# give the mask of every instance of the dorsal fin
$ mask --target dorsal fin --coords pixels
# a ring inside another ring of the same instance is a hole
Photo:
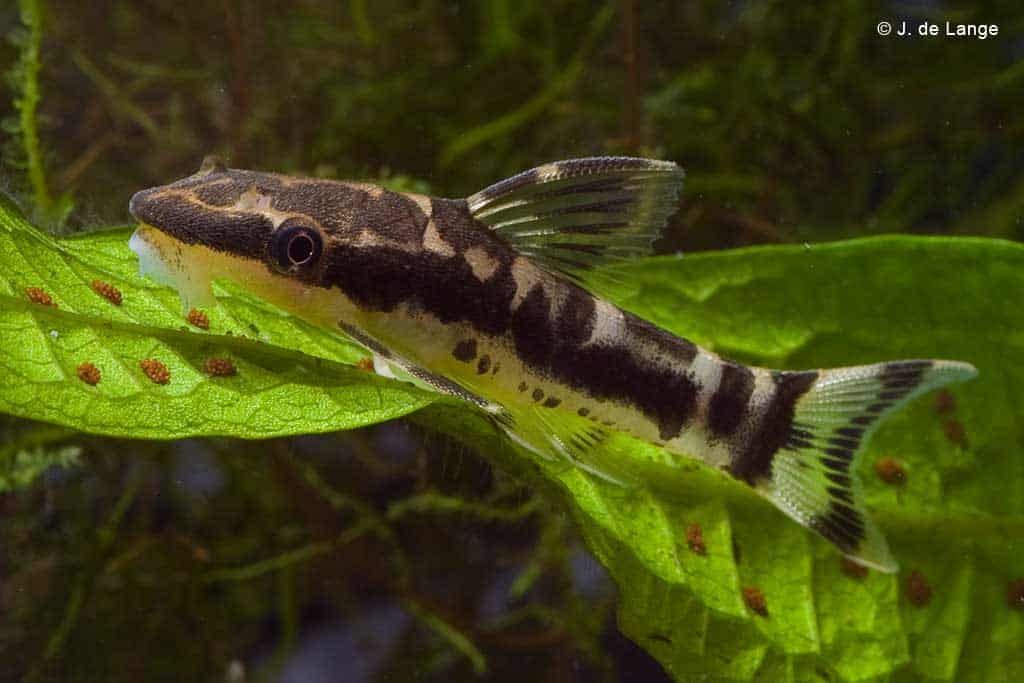
[[[683,175],[682,169],[672,162],[626,157],[591,157],[554,162],[524,172],[495,184],[469,197],[467,201],[473,216],[504,236],[518,250],[546,268],[557,271],[577,281],[588,280],[587,272],[598,266],[650,253],[651,243],[659,236],[667,218],[677,209],[676,198]]]

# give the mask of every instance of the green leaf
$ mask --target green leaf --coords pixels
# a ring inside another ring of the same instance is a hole
[[[218,287],[219,305],[207,311],[209,331],[192,327],[184,320],[176,292],[138,276],[136,258],[126,247],[129,231],[115,230],[56,242],[32,228],[10,206],[0,207],[0,346],[6,350],[0,358],[3,386],[0,390],[0,411],[107,435],[165,439],[204,435],[225,435],[254,438],[354,428],[399,417],[427,405],[434,397],[405,384],[384,381],[351,366],[363,355],[356,347],[337,337],[323,333],[230,288]],[[208,377],[203,368],[209,358],[229,358],[238,373],[228,377]],[[171,380],[163,386],[151,380],[139,365],[149,358],[165,364]],[[94,279],[115,286],[123,302],[117,306],[91,289]],[[92,363],[100,372],[100,381],[92,386],[78,378],[77,370],[82,363]],[[34,304],[25,293],[28,288],[41,288],[55,305]]]
[[[0,207],[0,342],[3,346],[0,410],[98,433],[161,438],[213,434],[259,437],[353,427],[415,412],[413,418],[463,439],[551,496],[564,501],[596,556],[620,586],[620,627],[678,679],[720,680],[1013,680],[1024,676],[1024,614],[1006,596],[1010,582],[1024,576],[1024,428],[1018,396],[1024,362],[1024,246],[973,239],[883,238],[810,247],[775,247],[645,261],[620,268],[632,287],[624,306],[722,354],[758,364],[789,368],[846,365],[907,357],[945,357],[973,362],[980,379],[954,390],[955,409],[938,414],[927,396],[888,421],[869,444],[861,472],[872,508],[904,569],[900,576],[844,574],[836,552],[727,476],[621,435],[610,440],[602,457],[638,472],[646,484],[626,490],[560,463],[539,461],[509,445],[483,417],[465,407],[353,369],[360,352],[328,332],[312,328],[221,284],[208,333],[184,325],[175,293],[138,278],[123,230],[56,242],[36,232],[8,207]],[[900,488],[881,483],[871,467],[882,454],[902,461],[908,480]],[[239,369],[236,377],[208,378],[201,371],[205,357],[230,356]],[[164,360],[172,374],[169,385],[154,385],[138,368],[139,359]],[[119,287],[125,301],[115,307],[88,288],[94,277]],[[930,585],[931,599],[915,605],[906,589],[913,570]],[[86,359],[104,370],[95,388],[77,379],[75,368]],[[33,305],[23,292],[31,285],[47,289],[59,307]],[[766,615],[755,613],[742,597],[752,587],[764,596]],[[688,533],[699,524],[705,553],[695,552]]]

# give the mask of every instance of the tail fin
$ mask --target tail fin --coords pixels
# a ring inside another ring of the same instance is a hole
[[[885,572],[895,572],[898,567],[882,534],[866,515],[861,488],[854,465],[863,447],[882,419],[915,396],[948,383],[967,380],[977,375],[975,368],[967,363],[933,360],[909,360],[821,371],[812,385],[795,403],[791,425],[772,461],[771,481],[762,485],[761,491],[788,515],[826,538],[857,563]]]

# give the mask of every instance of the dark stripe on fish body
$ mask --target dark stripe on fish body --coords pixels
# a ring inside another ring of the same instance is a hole
[[[550,302],[543,286],[539,284],[533,287],[522,301],[512,316],[511,325],[512,336],[516,351],[521,360],[532,366],[542,368],[549,365],[556,340],[549,318],[550,312]]]
[[[755,380],[753,372],[744,366],[726,361],[722,366],[721,380],[710,401],[708,424],[712,436],[722,438],[732,435],[741,424],[746,416],[749,403],[754,387]]]
[[[728,469],[733,476],[752,485],[771,476],[774,455],[786,442],[790,435],[797,400],[811,389],[818,377],[818,373],[814,371],[804,372],[773,372],[775,391],[763,415],[760,428],[735,456]]]
[[[567,299],[562,305],[561,314],[555,323],[555,332],[561,344],[580,346],[589,340],[596,324],[596,305],[594,297],[589,293],[578,287],[571,287]]]
[[[452,353],[453,357],[459,361],[467,363],[471,362],[476,358],[477,352],[477,342],[475,338],[461,341],[457,344]]]
[[[219,251],[224,251],[262,262],[274,228],[270,220],[264,216],[250,213],[229,211],[225,212],[196,211],[194,204],[185,197],[169,195],[162,190],[142,191],[132,198],[132,211],[145,216],[148,222],[167,227],[168,234],[186,244],[193,245],[198,244]]]
[[[373,231],[389,239],[409,244],[421,244],[429,217],[418,204],[406,195],[389,191],[385,191],[380,197],[374,199],[365,212],[359,225],[360,229]]]
[[[433,218],[441,238],[457,253],[446,255],[423,249],[412,252],[390,247],[355,247],[342,241],[329,247],[321,286],[339,286],[360,308],[388,313],[404,302],[435,316],[443,323],[468,323],[476,332],[499,337],[508,333],[520,359],[535,371],[598,399],[633,405],[657,425],[662,440],[676,438],[695,414],[700,384],[687,370],[697,353],[697,346],[627,312],[622,312],[625,331],[621,338],[588,342],[596,323],[596,303],[588,292],[568,282],[546,276],[543,283],[534,284],[513,312],[512,305],[517,286],[510,267],[518,255],[490,230],[473,220],[463,200],[433,200]],[[493,275],[481,283],[461,254],[470,247],[481,247],[499,263]],[[554,320],[548,290],[557,288],[562,304]],[[658,359],[668,360],[671,367],[658,363]]]
[[[629,403],[635,406],[657,425],[661,439],[666,441],[677,437],[696,412],[700,384],[686,370],[696,355],[697,347],[627,312],[623,312],[626,332],[623,339],[574,347],[570,345],[553,345],[550,363],[553,373],[563,381],[595,398]],[[637,348],[651,347],[655,356],[672,360],[672,367],[660,367],[637,355]]]

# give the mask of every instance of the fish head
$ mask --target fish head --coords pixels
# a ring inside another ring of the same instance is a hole
[[[369,198],[384,191],[368,184],[289,176],[229,168],[218,158],[208,156],[196,173],[175,182],[137,192],[130,200],[129,211],[140,224],[129,243],[139,258],[141,272],[178,290],[185,308],[212,304],[211,283],[217,279],[231,280],[273,303],[290,303],[313,287],[323,287],[328,256],[339,245],[355,240],[362,210]]]

